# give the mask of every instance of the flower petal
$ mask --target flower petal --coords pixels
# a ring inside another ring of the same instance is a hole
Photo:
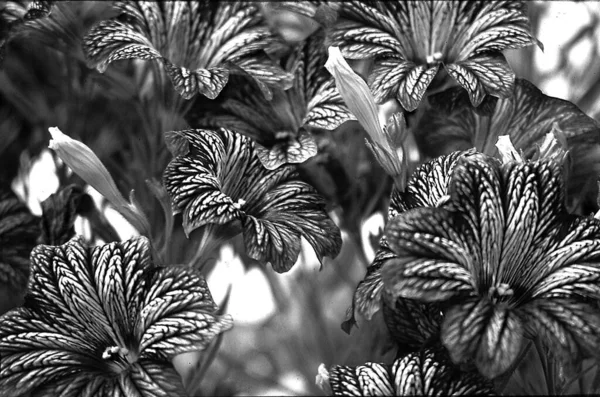
[[[478,369],[485,376],[489,378],[495,377],[506,371],[516,358],[521,349],[522,337],[522,327],[520,318],[506,307],[494,306],[490,301],[484,299],[472,299],[453,307],[445,313],[444,321],[442,327],[442,341],[448,350],[452,359],[456,363],[460,363],[473,356]]]
[[[217,335],[231,328],[233,322],[229,316],[220,316],[216,315],[217,308],[212,298],[205,280],[191,269],[186,269],[175,267],[166,267],[157,270],[150,281],[151,286],[144,298],[136,329],[143,357],[159,357],[164,361],[172,359],[175,355],[191,351],[204,350],[213,339]]]
[[[332,367],[329,372],[329,383],[334,396],[346,395],[355,396],[394,396],[394,390],[389,366],[383,364],[371,363],[367,363],[356,367],[341,366],[337,365]]]
[[[41,203],[42,208],[41,231],[40,242],[44,244],[55,245],[60,245],[65,243],[75,235],[74,223],[77,215],[78,207],[84,198],[84,194],[83,189],[76,185],[70,185],[51,195]]]
[[[249,74],[264,86],[266,96],[271,95],[267,86],[280,86],[288,89],[292,77],[280,68],[263,52],[277,40],[262,22],[258,5],[250,2],[224,3],[220,2],[192,3],[173,1],[161,5],[139,1],[126,2],[119,1],[114,5],[120,13],[118,17],[97,23],[85,37],[83,45],[89,65],[103,72],[111,62],[122,59],[136,58],[148,60],[161,59],[176,89],[184,99],[188,99],[199,93],[214,99],[226,84],[231,71],[241,70]]]

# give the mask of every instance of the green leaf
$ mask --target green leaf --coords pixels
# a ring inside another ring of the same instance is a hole
[[[566,166],[568,174],[568,197],[570,202],[589,195],[589,200],[595,203],[596,196],[591,197],[597,188],[593,182],[600,173],[600,124],[586,115],[575,105],[567,101],[545,95],[531,83],[522,79],[517,79],[509,97],[486,104],[486,110],[472,107],[466,93],[459,88],[452,88],[429,98],[428,117],[422,118],[416,129],[415,135],[420,148],[429,156],[438,156],[456,150],[463,150],[474,147],[479,151],[491,155],[497,155],[496,143],[499,136],[508,135],[517,150],[523,153],[525,158],[530,159],[535,157],[546,136],[556,126],[564,137],[569,154],[569,162]]]
[[[291,76],[279,68],[264,52],[277,41],[262,22],[257,5],[250,2],[189,2],[170,1],[159,4],[136,1],[116,1],[115,8],[121,13],[118,17],[101,22],[93,27],[84,39],[83,46],[89,65],[102,72],[114,61],[135,58],[149,60],[157,59],[162,62],[177,92],[185,99],[189,99],[199,93],[211,99],[216,98],[227,82],[230,72],[249,74],[263,88],[267,97],[271,95],[269,86],[287,88],[291,85]]]
[[[252,258],[263,263],[271,263],[277,272],[288,271],[296,261],[300,248],[301,236],[311,244],[319,260],[326,256],[336,257],[341,247],[341,236],[339,230],[326,213],[324,200],[312,186],[301,180],[293,165],[285,165],[270,171],[260,163],[256,146],[250,139],[233,131],[222,129],[216,131],[199,129],[176,132],[189,141],[189,153],[177,156],[167,167],[164,174],[164,184],[172,199],[174,210],[183,213],[183,226],[188,233],[199,227],[210,224],[224,225],[234,221],[241,223],[246,250]]]
[[[0,318],[0,350],[2,354],[2,366],[0,370],[0,388],[11,395],[45,396],[50,394],[66,396],[93,395],[148,395],[155,396],[184,395],[183,386],[171,363],[172,358],[181,352],[203,350],[214,336],[231,328],[231,319],[227,316],[220,316],[203,279],[191,269],[175,267],[159,268],[151,263],[148,239],[141,238],[89,248],[79,239],[75,238],[61,246],[38,245],[32,254],[33,269],[25,304]]]
[[[447,71],[468,93],[474,106],[478,106],[486,95],[508,97],[513,86],[514,76],[500,52],[505,50],[525,47],[539,42],[531,35],[529,23],[524,5],[519,1],[488,2],[484,1],[468,1],[412,2],[399,0],[383,2],[348,1],[343,3],[339,11],[340,20],[330,28],[330,45],[339,47],[345,57],[352,59],[375,58],[374,67],[369,79],[369,83],[378,103],[396,97],[408,112],[416,109],[442,63]]]

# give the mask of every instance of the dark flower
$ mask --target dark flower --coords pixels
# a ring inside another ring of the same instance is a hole
[[[474,106],[478,106],[487,94],[499,97],[509,96],[514,82],[514,75],[501,51],[523,47],[538,42],[531,35],[524,4],[520,1],[413,1],[396,0],[392,1],[348,1],[343,3],[340,9],[340,19],[330,30],[331,45],[340,47],[344,56],[351,59],[375,58],[375,62],[368,80],[378,104],[396,96],[406,110],[411,111],[417,108],[425,92],[443,63],[446,72],[452,77],[467,91]]]
[[[7,1],[0,5],[0,63],[3,61],[6,43],[21,32],[23,27],[29,24],[34,20],[46,17],[50,14],[52,5],[55,1]]]
[[[316,382],[332,396],[416,396],[433,395],[437,396],[458,395],[495,395],[491,384],[476,373],[470,372],[464,372],[454,366],[447,357],[447,353],[442,349],[436,347],[410,354],[396,360],[392,366],[384,364],[370,363],[354,367],[335,365],[328,372],[322,364]]]
[[[324,199],[316,193],[314,188],[300,179],[294,165],[285,165],[273,170],[265,169],[259,159],[253,142],[247,137],[226,129],[216,130],[188,130],[169,133],[173,144],[171,148],[176,157],[167,167],[164,174],[164,184],[172,199],[174,211],[183,213],[183,225],[186,233],[208,224],[224,225],[234,221],[240,221],[246,250],[249,256],[263,263],[270,262],[276,271],[285,272],[293,266],[299,254],[302,236],[312,245],[320,261],[325,256],[336,257],[341,247],[341,233],[326,213]]]
[[[517,79],[513,89],[507,98],[490,101],[478,108],[472,107],[465,92],[457,87],[428,97],[429,106],[426,117],[422,118],[416,130],[415,136],[422,151],[428,156],[437,156],[457,150],[463,150],[474,147],[480,152],[490,155],[497,154],[496,143],[499,136],[508,135],[518,151],[522,151],[526,158],[531,159],[546,135],[554,129],[558,129],[570,154],[569,176],[567,183],[569,201],[577,199],[588,193],[595,199],[596,178],[600,173],[600,124],[585,114],[575,105],[567,101],[545,95],[531,83],[523,79]]]
[[[193,270],[179,267],[156,267],[151,262],[148,239],[141,238],[89,248],[79,239],[75,238],[61,246],[37,246],[31,256],[33,267],[25,304],[0,318],[0,349],[1,355],[0,388],[6,395],[17,396],[179,396],[185,394],[181,380],[172,366],[171,360],[176,355],[190,351],[203,350],[215,336],[231,327],[231,318],[215,315],[217,310],[204,279]]]
[[[600,343],[600,314],[596,303],[600,297],[600,221],[590,217],[579,217],[566,213],[563,202],[563,181],[559,162],[552,160],[502,162],[482,154],[461,158],[454,169],[448,190],[450,196],[448,205],[442,208],[422,207],[401,213],[388,224],[385,233],[388,244],[397,257],[386,262],[382,269],[385,290],[393,296],[445,305],[441,338],[455,363],[472,359],[482,374],[488,377],[499,376],[514,362],[521,349],[523,337],[537,335],[558,355],[564,358],[576,358],[583,354],[596,354]]]
[[[417,168],[409,180],[405,191],[401,192],[397,190],[393,190],[387,216],[390,221],[400,214],[413,208],[426,207],[436,207],[444,204],[447,200],[447,191],[452,173],[458,159],[469,154],[471,152],[456,152],[446,156],[442,156],[424,164]],[[355,318],[365,317],[368,321],[381,308],[384,283],[380,272],[386,262],[396,257],[384,236],[380,242],[380,247],[373,261],[369,266],[365,277],[358,285],[354,294],[352,307],[347,321],[343,327],[348,331],[355,322]],[[420,316],[409,308],[417,309],[422,315],[430,310],[416,302],[388,302],[396,307],[395,316],[385,316],[386,321],[391,320],[391,329],[398,328],[398,324],[394,322],[394,317],[405,317],[406,321],[413,317],[416,322]],[[409,344],[414,347],[424,341],[420,338],[414,339],[409,334],[414,333],[415,329],[411,328],[407,335],[409,339],[403,338],[398,342]],[[435,328],[421,335],[425,338],[436,332]]]
[[[265,95],[270,99],[271,93],[268,86],[280,86],[287,89],[291,84],[291,75],[283,71],[265,52],[277,40],[261,19],[258,3],[243,1],[231,2],[206,0],[189,2],[179,1],[150,2],[138,1],[117,1],[115,6],[121,14],[117,17],[100,23],[90,30],[84,39],[84,49],[90,65],[103,72],[112,61],[134,58],[148,60],[157,59],[162,62],[178,93],[185,99],[191,99],[197,92],[212,99],[218,95],[227,82],[230,73],[242,73],[252,76]]]
[[[40,232],[38,224],[39,220],[33,216],[25,204],[20,201],[8,187],[3,187],[0,191],[0,298],[0,314],[5,312],[10,306],[15,304],[14,300],[15,296],[23,297],[30,271],[30,265],[29,256],[35,245]]]
[[[301,163],[317,153],[317,145],[311,133],[313,129],[333,130],[345,122],[354,118],[346,107],[335,86],[335,82],[324,66],[327,59],[327,55],[321,34],[314,34],[284,61],[285,67],[294,77],[294,85],[286,91],[275,90],[273,99],[269,101],[252,85],[244,81],[229,85],[215,103],[199,98],[187,118],[193,128],[230,128],[255,140],[256,151],[264,166],[270,169],[274,169],[286,163]]]

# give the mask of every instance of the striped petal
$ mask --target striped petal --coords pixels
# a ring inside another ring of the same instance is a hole
[[[339,230],[326,213],[324,200],[313,187],[301,180],[293,165],[285,165],[273,170],[263,167],[259,160],[256,147],[250,139],[233,131],[221,129],[219,131],[203,130],[187,130],[176,133],[188,141],[189,149],[187,153],[183,150],[168,166],[164,175],[164,183],[172,199],[175,211],[183,211],[185,228],[188,232],[207,224],[224,224],[236,219],[241,222],[247,252],[253,258],[263,263],[271,263],[276,271],[282,272],[290,269],[295,262],[300,248],[300,237],[304,238],[311,244],[320,261],[324,256],[336,257],[341,247],[341,236]]]
[[[140,1],[116,1],[114,7],[120,13],[118,17],[98,23],[86,35],[83,42],[84,51],[89,64],[102,72],[114,61],[134,58],[148,60],[158,59],[163,63],[176,91],[185,99],[189,99],[199,93],[211,99],[216,98],[228,81],[230,72],[240,70],[249,75],[264,87],[265,95],[271,96],[269,86],[287,88],[291,85],[292,76],[281,69],[263,52],[278,40],[262,22],[258,5],[251,2],[190,2],[169,1],[162,4]]]
[[[395,96],[407,111],[416,110],[442,62],[450,75],[456,79],[470,97],[474,105],[478,106],[486,96],[507,97],[514,84],[514,75],[500,53],[506,49],[521,48],[538,42],[531,34],[524,4],[519,1],[490,2],[480,1],[461,2],[457,1],[423,2],[396,1],[376,2],[347,1],[339,9],[339,21],[329,29],[330,45],[339,47],[345,57],[352,59],[375,58],[375,66],[369,78],[370,85],[379,103]]]

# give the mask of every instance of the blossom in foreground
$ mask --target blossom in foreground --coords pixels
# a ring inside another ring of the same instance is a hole
[[[84,37],[83,46],[89,64],[102,72],[114,61],[132,58],[161,61],[177,92],[187,100],[199,93],[214,100],[227,83],[230,73],[242,73],[250,75],[269,99],[272,94],[268,86],[280,86],[287,89],[291,84],[291,75],[283,71],[265,52],[277,40],[262,21],[258,3],[243,1],[230,2],[220,1],[187,2],[177,1],[152,2],[148,1],[115,1],[115,8],[120,12],[119,16],[99,23]]]
[[[78,237],[61,246],[37,246],[32,253],[32,273],[24,306],[11,311],[0,318],[0,391],[11,396],[181,396],[185,394],[182,383],[171,362],[174,356],[185,352],[204,350],[215,336],[231,327],[230,317],[215,315],[217,309],[203,278],[193,270],[176,267],[156,267],[151,261],[148,240],[142,236],[127,241],[89,248]]]
[[[434,207],[444,205],[447,201],[448,186],[455,166],[458,159],[471,153],[467,152],[455,152],[449,155],[440,157],[419,166],[408,181],[405,191],[393,190],[388,212],[389,220],[408,210],[421,207]],[[375,258],[368,268],[365,277],[358,285],[354,294],[352,307],[344,327],[347,331],[355,323],[356,319],[363,318],[370,320],[375,313],[380,310],[383,300],[384,284],[380,271],[386,262],[396,257],[394,253],[390,248],[384,235],[380,242],[380,248],[377,252]],[[405,300],[401,302],[387,302],[395,307],[393,314],[385,317],[394,334],[405,335],[396,341],[416,348],[418,344],[437,332],[437,322],[429,316],[431,306]],[[400,317],[405,325],[412,320],[422,323],[426,327],[406,327],[402,330],[394,331],[402,326],[393,320]],[[428,321],[419,317],[426,317],[434,321]]]
[[[169,133],[172,151],[176,157],[168,165],[164,174],[164,184],[172,200],[174,211],[183,213],[183,228],[188,234],[198,228],[209,224],[224,225],[232,223],[240,223],[246,249],[249,256],[262,263],[271,263],[276,272],[285,272],[293,266],[300,252],[301,237],[305,238],[314,249],[319,261],[325,256],[335,257],[341,249],[341,233],[325,210],[325,202],[312,186],[301,180],[294,165],[284,165],[274,170],[268,170],[261,163],[257,155],[254,143],[247,136],[222,128],[218,130],[186,130]]]
[[[381,271],[385,290],[394,296],[443,305],[444,315],[440,338],[455,363],[472,359],[481,373],[488,377],[498,376],[510,367],[521,350],[524,336],[537,336],[562,358],[577,358],[584,354],[597,354],[600,343],[600,314],[596,303],[600,297],[600,222],[592,217],[579,217],[568,214],[564,206],[563,179],[559,163],[551,157],[533,161],[512,161],[503,163],[482,153],[459,159],[449,185],[448,205],[440,208],[422,207],[401,213],[388,224],[385,233],[388,244],[397,257],[385,263]]]
[[[413,396],[434,395],[438,396],[457,395],[495,395],[492,385],[475,372],[464,372],[454,366],[447,357],[447,353],[438,347],[434,347],[423,351],[409,354],[396,360],[393,365],[370,363],[354,367],[336,365],[327,370],[322,363],[317,378],[317,383],[328,395],[339,396]]]
[[[286,70],[294,75],[294,85],[288,90],[273,90],[274,97],[271,101],[265,100],[264,95],[245,79],[234,80],[214,102],[200,97],[185,117],[193,128],[228,128],[254,139],[257,154],[266,168],[273,169],[287,163],[301,163],[317,154],[317,144],[312,133],[315,129],[334,130],[346,121],[354,119],[336,89],[334,80],[324,67],[327,55],[323,42],[323,35],[318,33],[311,36],[291,54],[283,60]]]
[[[450,76],[467,91],[473,105],[478,106],[487,94],[503,98],[509,95],[514,81],[514,74],[502,54],[503,50],[520,48],[538,42],[532,37],[524,2],[518,1],[415,1],[397,0],[364,2],[366,1],[344,1],[339,11],[340,18],[330,29],[330,45],[340,47],[343,55],[350,59],[361,59],[374,58],[374,65],[368,81],[378,103],[396,97],[407,111],[414,111],[417,107],[442,64]]]

